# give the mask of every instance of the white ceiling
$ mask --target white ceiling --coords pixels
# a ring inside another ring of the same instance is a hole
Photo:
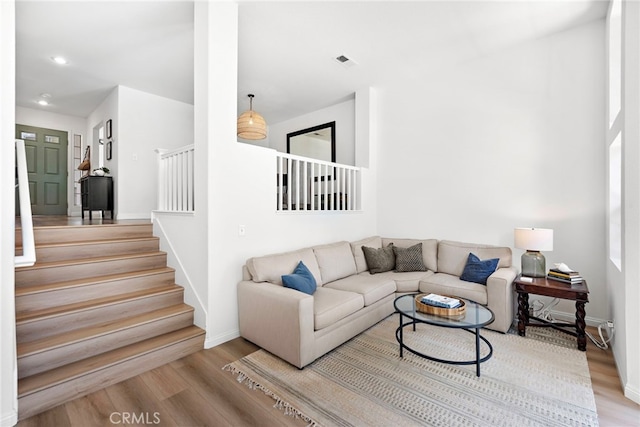
[[[44,109],[58,113],[86,117],[102,102],[114,87],[121,85],[188,103],[193,104],[193,2],[89,1],[32,1],[18,0],[16,4],[16,101],[19,106]],[[42,93],[51,94],[50,105],[45,108],[36,105]],[[59,66],[50,59],[58,54],[69,60],[67,65]]]
[[[248,109],[247,93],[255,93],[254,108],[271,124],[348,99],[358,88],[383,84],[386,80],[425,75],[522,42],[548,35],[604,17],[608,7],[608,1],[557,0],[553,1],[461,1],[279,2],[239,2],[238,111]],[[86,117],[117,84],[193,104],[193,3],[188,1],[71,2],[18,0],[16,7],[17,61],[17,105]],[[334,60],[339,54],[351,58],[358,64],[347,68]],[[36,103],[41,93],[49,93],[51,105],[40,108]],[[68,65],[58,66],[49,59],[55,55],[64,55],[70,60]]]

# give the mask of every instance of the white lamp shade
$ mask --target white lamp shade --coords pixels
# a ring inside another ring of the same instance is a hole
[[[553,229],[531,228],[516,228],[514,231],[514,243],[516,248],[534,251],[553,251]]]

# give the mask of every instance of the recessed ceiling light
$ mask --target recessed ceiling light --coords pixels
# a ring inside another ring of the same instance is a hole
[[[51,58],[54,62],[60,65],[66,65],[68,61],[63,57],[59,56],[56,56]]]
[[[38,104],[42,106],[46,106],[50,104],[46,101],[47,100],[42,99],[38,101]]]

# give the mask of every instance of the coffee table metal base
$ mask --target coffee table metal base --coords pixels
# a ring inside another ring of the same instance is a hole
[[[400,357],[403,358],[403,348],[418,356],[434,361],[447,364],[460,365],[476,365],[476,375],[480,378],[480,364],[490,359],[493,353],[493,348],[489,341],[480,334],[480,328],[465,329],[460,328],[475,335],[475,342],[476,356],[475,360],[462,361],[441,359],[432,356],[426,355],[408,346],[403,340],[403,329],[407,326],[413,325],[413,331],[416,331],[416,324],[423,323],[411,319],[408,323],[403,323],[403,314],[399,312],[400,324],[396,331],[396,338],[400,346]],[[481,358],[480,355],[480,340],[484,341],[489,350],[488,354]]]

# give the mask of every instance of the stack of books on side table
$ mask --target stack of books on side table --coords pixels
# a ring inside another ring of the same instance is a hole
[[[453,298],[436,294],[429,294],[421,298],[422,303],[437,307],[448,308],[455,308],[461,306],[460,300]]]
[[[550,269],[547,275],[547,278],[553,280],[569,284],[577,284],[582,283],[583,279],[577,271],[563,271],[556,269]]]

